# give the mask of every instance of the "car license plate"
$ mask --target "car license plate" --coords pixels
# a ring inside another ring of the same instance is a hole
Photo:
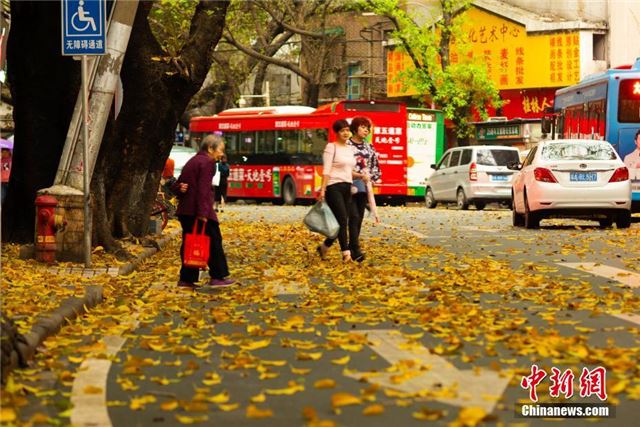
[[[597,181],[597,173],[595,172],[570,172],[570,181],[575,182],[592,182]]]
[[[504,182],[508,181],[508,175],[491,175],[491,181],[495,181]]]

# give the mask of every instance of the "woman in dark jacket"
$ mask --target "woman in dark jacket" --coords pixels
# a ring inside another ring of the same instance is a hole
[[[222,239],[218,219],[213,209],[214,194],[211,184],[214,172],[215,162],[224,155],[225,144],[221,137],[216,135],[210,135],[204,138],[200,146],[200,151],[186,163],[179,178],[173,186],[173,190],[178,196],[178,205],[176,213],[181,224],[183,233],[183,240],[180,252],[182,260],[184,256],[184,238],[186,234],[192,232],[195,220],[200,224],[205,223],[205,232],[210,238],[210,254],[208,263],[211,280],[209,282],[210,286],[221,287],[228,286],[234,283],[232,279],[226,278],[229,274],[227,263],[222,244]],[[187,267],[182,264],[178,286],[194,288],[199,278],[199,269]]]

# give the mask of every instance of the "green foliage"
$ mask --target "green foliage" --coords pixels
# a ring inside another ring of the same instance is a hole
[[[493,82],[488,77],[486,67],[479,59],[473,60],[467,56],[470,47],[463,32],[464,14],[458,13],[470,6],[470,0],[439,0],[439,10],[425,8],[417,9],[415,1],[411,3],[412,10],[405,10],[406,2],[399,0],[361,0],[360,5],[390,19],[395,28],[393,38],[400,42],[397,48],[410,56],[415,68],[400,73],[399,79],[405,88],[415,88],[418,93],[417,98],[424,104],[434,102],[455,125],[458,138],[466,139],[473,133],[473,127],[469,125],[474,108],[485,120],[487,116],[487,106],[498,108],[501,104],[498,92]],[[450,51],[454,51],[460,60],[455,64],[449,64]]]
[[[168,55],[173,57],[177,56],[188,36],[192,18],[195,12],[198,2],[193,0],[160,0],[155,2],[149,15],[148,20],[153,33],[157,40]]]

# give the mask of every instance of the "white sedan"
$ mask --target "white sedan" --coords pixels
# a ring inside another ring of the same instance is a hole
[[[520,169],[512,181],[513,208],[513,225],[536,229],[542,219],[552,217],[575,218],[587,218],[599,221],[602,227],[606,227],[615,222],[618,228],[629,228],[631,220],[631,184],[629,178],[629,172],[611,145],[607,141],[585,140],[555,140],[541,142],[530,151],[521,165],[512,165],[511,169]]]

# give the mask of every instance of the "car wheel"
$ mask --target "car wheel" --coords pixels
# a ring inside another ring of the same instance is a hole
[[[601,228],[610,228],[613,222],[613,218],[609,216],[603,219],[599,219],[598,221]]]
[[[524,215],[524,224],[525,228],[530,229],[535,229],[539,227],[540,217],[538,213],[532,212],[530,211],[528,203],[528,199],[525,192],[524,197],[525,212]]]
[[[524,217],[523,215],[516,212],[515,207],[513,207],[512,210],[512,223],[514,227],[519,227],[524,226]]]
[[[459,188],[457,192],[457,197],[456,202],[458,209],[463,210],[467,210],[469,206],[469,203],[467,199],[463,189]]]
[[[296,200],[296,189],[294,181],[289,177],[284,180],[282,188],[282,194],[283,200],[285,205],[294,205]]]
[[[616,224],[617,228],[629,228],[631,224],[631,215],[630,211],[625,211],[619,214],[618,213],[616,220]]]
[[[477,210],[482,210],[486,207],[486,203],[482,202],[475,202],[474,204]]]
[[[425,195],[425,199],[426,207],[430,209],[434,209],[437,205],[437,201],[435,199],[432,191],[431,188],[427,188]]]

